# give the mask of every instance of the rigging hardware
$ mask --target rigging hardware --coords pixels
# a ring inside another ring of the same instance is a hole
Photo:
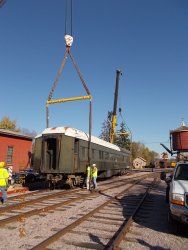
[[[65,30],[65,41],[66,49],[64,57],[61,65],[49,95],[47,100],[46,103],[46,126],[48,129],[49,125],[49,110],[48,105],[51,104],[66,102],[71,101],[81,100],[85,100],[89,99],[89,129],[88,148],[88,161],[90,164],[91,152],[91,137],[92,117],[92,105],[91,100],[92,102],[92,97],[88,88],[82,76],[74,58],[70,50],[71,47],[73,42],[72,29],[72,8],[73,8],[72,4],[72,0],[66,0]],[[82,96],[66,98],[62,98],[57,100],[52,100],[52,97],[54,92],[57,85],[57,83],[64,68],[68,55],[71,59],[79,77],[84,88],[87,94],[87,96]],[[70,34],[67,34],[68,30],[68,12],[69,8],[68,6],[70,3],[70,30]]]

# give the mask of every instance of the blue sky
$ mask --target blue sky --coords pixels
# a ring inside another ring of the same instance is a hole
[[[178,127],[183,119],[188,126],[187,100],[188,84],[188,1],[182,0],[73,0],[73,34],[74,40],[71,51],[83,77],[92,95],[92,134],[98,136],[101,132],[102,123],[106,119],[108,111],[113,111],[113,106],[115,85],[116,69],[120,69],[122,73],[120,80],[118,105],[122,110],[122,116],[127,125],[132,132],[133,141],[142,142],[149,148],[161,154],[164,150],[160,145],[161,142],[169,147],[169,131]],[[5,4],[0,10],[0,83],[1,89],[0,108],[0,120],[5,116],[17,121],[17,126],[41,133],[46,126],[46,116],[45,105],[65,53],[64,37],[65,33],[65,0],[7,0]],[[76,101],[65,103],[49,105],[50,120],[50,126],[70,126],[88,132],[88,101]],[[86,94],[69,56],[59,80],[52,99],[72,97]],[[123,120],[117,113],[118,123]]]

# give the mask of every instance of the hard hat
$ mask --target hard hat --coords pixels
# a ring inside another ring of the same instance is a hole
[[[0,162],[0,168],[3,168],[5,166],[5,162]]]
[[[95,165],[97,164],[92,164],[93,167],[97,166]]]

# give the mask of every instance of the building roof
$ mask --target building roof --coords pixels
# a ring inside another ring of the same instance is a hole
[[[184,132],[187,131],[188,131],[188,127],[186,126],[182,126],[174,130],[171,130],[170,133],[172,133],[184,131]]]
[[[34,137],[32,136],[26,135],[16,132],[8,130],[2,129],[0,129],[0,135],[4,135],[16,137],[23,138],[31,140],[33,140]]]
[[[145,159],[141,157],[138,157],[133,160],[135,161],[139,160],[138,159],[144,162],[146,162],[146,160]]]

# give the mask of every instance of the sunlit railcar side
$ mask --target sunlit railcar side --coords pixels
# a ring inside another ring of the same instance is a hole
[[[42,134],[37,136],[34,143],[32,155],[33,155],[32,166],[34,169],[41,173],[46,180],[53,182],[57,182],[63,180],[71,184],[80,184],[86,171],[86,166],[88,162],[88,134],[76,129],[68,127],[58,127],[56,128],[48,128],[44,130]],[[123,174],[130,165],[130,153],[128,150],[122,149],[115,145],[104,141],[96,137],[91,136],[90,152],[91,164],[96,162],[100,177],[109,177],[116,174]]]

